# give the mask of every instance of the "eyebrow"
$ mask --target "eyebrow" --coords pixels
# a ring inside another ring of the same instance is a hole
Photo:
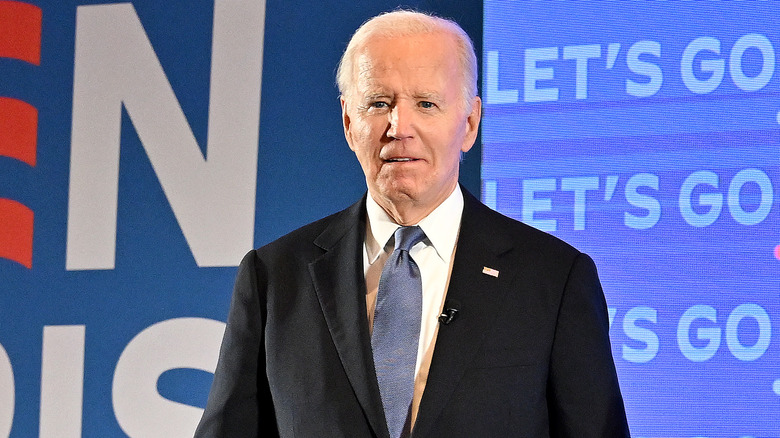
[[[365,101],[369,101],[378,99],[383,98],[388,98],[391,96],[387,93],[383,92],[371,92],[363,95],[361,100]]]
[[[413,99],[424,99],[437,100],[441,101],[444,100],[444,96],[439,93],[435,92],[417,92],[412,94]],[[390,98],[391,94],[381,91],[376,92],[369,92],[363,95],[362,98],[364,100],[370,100],[380,98]]]
[[[439,93],[433,92],[424,92],[422,93],[414,93],[413,96],[415,99],[419,99],[439,101],[443,101],[445,100],[443,96]]]
[[[411,95],[412,99],[430,101],[441,103],[447,103],[445,96],[440,93],[430,91],[432,92],[416,92]],[[382,99],[394,99],[395,97],[390,93],[383,91],[371,91],[364,94],[360,97],[360,102],[366,103]]]

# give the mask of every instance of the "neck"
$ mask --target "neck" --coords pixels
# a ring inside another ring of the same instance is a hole
[[[385,205],[383,203],[377,202],[393,221],[399,225],[404,226],[416,225],[436,208],[436,206],[427,209],[411,206],[393,204]]]
[[[399,225],[404,226],[416,225],[446,200],[455,190],[456,184],[445,196],[433,202],[422,202],[409,198],[401,200],[393,200],[379,196],[375,196],[369,192],[369,194],[393,221]]]

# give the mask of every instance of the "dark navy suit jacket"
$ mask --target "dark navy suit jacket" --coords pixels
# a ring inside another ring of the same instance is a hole
[[[465,206],[446,300],[458,302],[458,318],[439,328],[428,379],[412,437],[548,437],[605,438],[630,436],[608,338],[608,312],[593,261],[561,240],[492,211],[464,190]],[[389,438],[372,361],[361,252],[366,228],[365,198],[350,208],[301,228],[257,250],[248,253],[240,265],[221,353],[206,409],[195,437],[374,437]],[[482,273],[485,266],[498,271],[498,277]]]

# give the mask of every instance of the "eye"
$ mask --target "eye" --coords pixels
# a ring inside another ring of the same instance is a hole
[[[421,101],[420,103],[419,101],[419,106],[425,109],[431,109],[435,107],[436,105],[433,103],[429,101]]]
[[[381,101],[374,101],[376,102],[372,102],[370,105],[371,108],[384,109],[389,107],[389,105],[387,102]]]

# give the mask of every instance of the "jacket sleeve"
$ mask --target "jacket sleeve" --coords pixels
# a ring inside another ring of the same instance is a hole
[[[608,311],[603,293],[593,261],[586,254],[580,254],[575,259],[570,270],[561,301],[551,357],[548,390],[551,436],[555,437],[600,438],[621,438],[630,436],[610,345]]]
[[[195,434],[196,438],[267,437],[278,436],[273,404],[265,369],[264,324],[266,317],[266,276],[254,249],[246,255],[239,266],[226,327],[220,351],[219,359],[205,410]]]

